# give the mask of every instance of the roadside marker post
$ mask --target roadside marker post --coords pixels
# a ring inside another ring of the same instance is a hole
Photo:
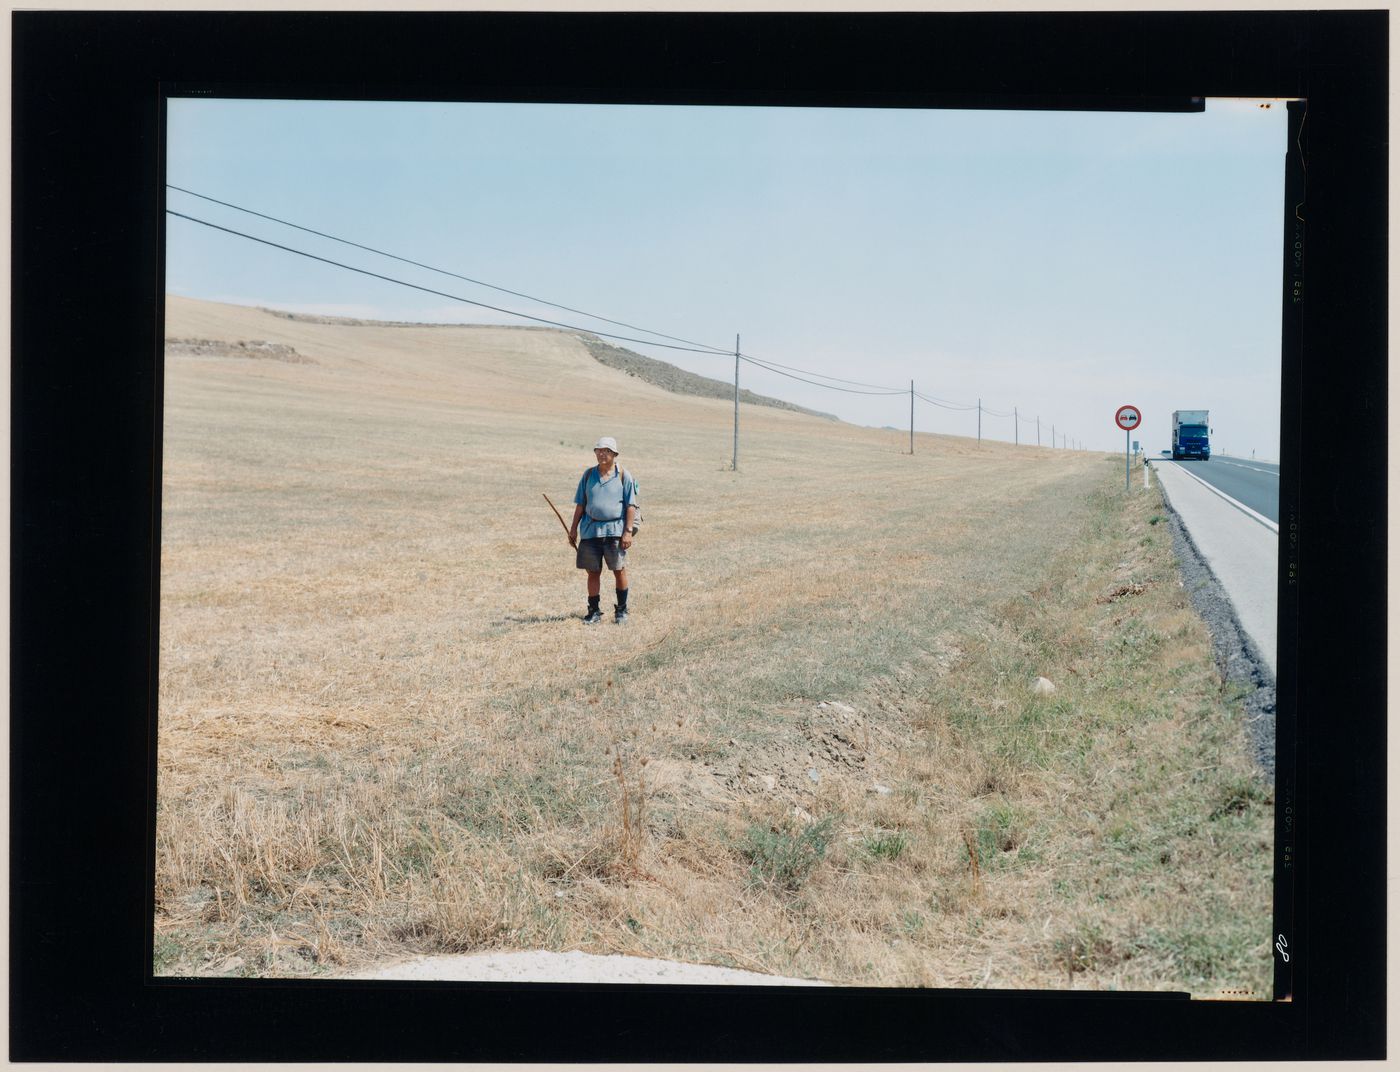
[[[1131,432],[1141,424],[1141,412],[1133,405],[1124,405],[1119,408],[1115,415],[1115,423],[1125,431],[1125,490],[1130,490]]]

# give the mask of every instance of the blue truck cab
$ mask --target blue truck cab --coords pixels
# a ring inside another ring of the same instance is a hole
[[[1179,410],[1172,413],[1172,440],[1171,457],[1175,460],[1186,458],[1197,458],[1209,461],[1211,451],[1209,439],[1210,432],[1208,410]]]

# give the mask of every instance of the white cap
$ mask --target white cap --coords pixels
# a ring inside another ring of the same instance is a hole
[[[604,448],[610,450],[615,453],[619,453],[616,439],[609,436],[603,436],[596,442],[594,450]]]

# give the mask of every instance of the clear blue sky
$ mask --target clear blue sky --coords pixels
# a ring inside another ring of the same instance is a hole
[[[1154,114],[180,99],[169,101],[167,180],[172,184],[515,291],[727,349],[740,333],[745,354],[803,369],[937,397],[1040,420],[1044,445],[1051,425],[1093,449],[1122,449],[1112,414],[1124,402],[1143,409],[1142,443],[1153,452],[1168,445],[1172,409],[1209,408],[1220,450],[1277,459],[1286,108],[1211,99],[1204,114]],[[527,322],[344,271],[171,217],[168,221],[167,291],[210,300],[385,319],[522,323]],[[373,255],[172,191],[167,207],[267,239],[452,294],[597,330],[634,333]],[[818,388],[744,364],[740,385],[872,426],[908,427],[909,396],[864,396]],[[723,380],[733,379],[733,359],[627,343],[632,349]],[[975,435],[976,415],[917,402],[917,430]],[[1011,441],[1012,420],[983,415],[983,436]],[[1035,442],[1035,424],[1021,424],[1021,442]]]

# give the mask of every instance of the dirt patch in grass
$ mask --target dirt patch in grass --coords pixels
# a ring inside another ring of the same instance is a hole
[[[293,347],[258,339],[248,341],[242,340],[234,342],[194,338],[167,338],[165,342],[165,354],[166,358],[179,357],[229,357],[280,361],[294,363],[315,363],[312,359],[297,353]]]
[[[622,953],[860,985],[1174,989],[1202,994],[1267,987],[1272,794],[1250,762],[1238,701],[1219,685],[1207,634],[1180,586],[1156,491],[1125,493],[1095,456],[921,435],[915,456],[898,453],[907,437],[751,406],[743,471],[729,472],[729,404],[671,394],[602,366],[566,332],[327,325],[172,299],[168,329],[177,338],[268,339],[318,362],[168,362],[163,487],[155,953],[158,974],[341,975],[390,958],[517,949]],[[583,580],[539,490],[566,503],[599,432],[619,434],[649,517],[632,559],[631,622],[583,627]]]

